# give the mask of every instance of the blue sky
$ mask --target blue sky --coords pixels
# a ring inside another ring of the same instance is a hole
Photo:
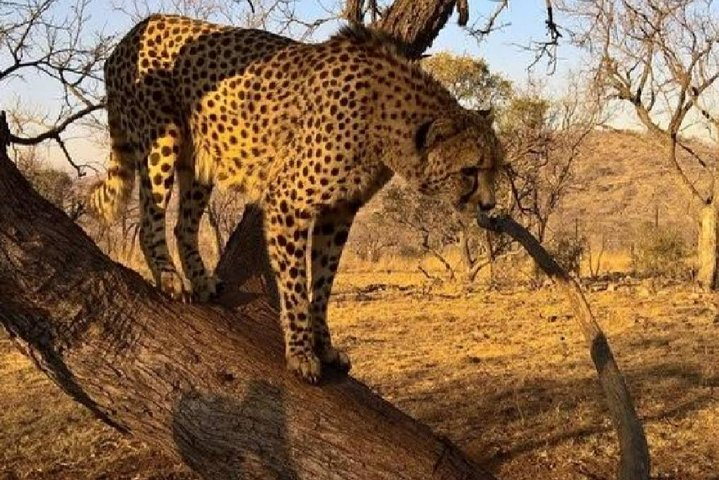
[[[504,26],[479,43],[456,24],[456,18],[452,18],[436,40],[430,52],[445,50],[460,54],[469,54],[485,57],[491,69],[507,77],[519,86],[526,84],[528,76],[527,67],[533,60],[533,54],[522,49],[519,45],[527,45],[531,41],[545,38],[545,2],[541,0],[514,0],[500,18]],[[50,80],[31,75],[4,84],[0,98],[0,109],[10,109],[17,101],[30,112],[55,112],[61,94]],[[87,11],[91,30],[120,35],[132,26],[133,20],[126,14],[118,10],[117,6],[129,7],[133,3],[122,0],[92,0]],[[561,45],[557,71],[551,76],[546,73],[546,62],[538,64],[533,71],[533,77],[542,81],[549,93],[560,93],[565,83],[567,72],[578,65],[580,54],[567,45]],[[100,166],[106,162],[107,151],[96,144],[96,139],[87,137],[87,133],[76,129],[68,132],[67,146],[79,163],[88,163]],[[328,15],[317,0],[298,0],[297,12],[308,21]],[[487,0],[470,2],[470,23],[481,22],[497,4]],[[67,166],[54,145],[41,147],[41,152],[48,156],[55,166]],[[312,37],[312,41],[321,41],[337,29],[337,22],[321,27]],[[155,11],[161,10],[161,0],[149,0],[150,10]],[[61,6],[66,9],[75,2],[71,0],[60,0]],[[0,55],[0,68],[8,59]],[[326,6],[332,7],[331,0],[323,0]],[[65,13],[60,9],[56,13],[61,16]]]

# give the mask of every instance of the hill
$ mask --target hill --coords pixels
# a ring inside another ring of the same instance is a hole
[[[660,145],[648,135],[629,131],[601,130],[590,135],[582,147],[576,163],[575,181],[573,187],[564,200],[552,226],[555,231],[562,228],[574,229],[575,220],[579,222],[580,230],[593,241],[601,241],[601,237],[605,236],[609,248],[616,250],[628,250],[642,223],[658,221],[659,226],[675,229],[681,232],[686,241],[692,243],[696,241],[698,212],[701,206],[689,193]],[[699,184],[704,190],[709,188],[709,175],[704,174],[697,161],[685,155],[680,159],[690,178],[703,180]],[[695,141],[692,145],[706,161],[712,160],[710,148]]]

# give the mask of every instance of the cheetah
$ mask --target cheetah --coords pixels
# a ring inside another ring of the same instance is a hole
[[[140,244],[157,286],[174,299],[183,296],[183,282],[167,252],[165,214],[175,177],[179,184],[179,213],[175,231],[181,264],[193,298],[205,302],[216,293],[217,280],[209,274],[198,251],[198,226],[214,185],[237,192],[262,207],[269,255],[280,294],[281,318],[288,368],[310,383],[318,383],[324,365],[345,372],[351,368],[349,356],[333,347],[327,323],[327,304],[340,259],[355,213],[396,173],[422,193],[444,199],[459,210],[490,209],[495,205],[494,178],[503,155],[490,112],[464,109],[445,88],[411,60],[401,42],[360,25],[347,26],[323,43],[302,43],[264,31],[223,26],[174,15],[154,15],[137,24],[118,44],[104,65],[112,158],[106,180],[92,191],[90,204],[99,215],[110,221],[130,196],[138,172],[141,213]]]

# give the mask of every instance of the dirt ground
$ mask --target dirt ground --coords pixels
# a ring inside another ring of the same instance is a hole
[[[422,279],[411,273],[359,271],[340,274],[329,317],[337,344],[347,349],[353,360],[353,374],[394,404],[456,442],[480,463],[504,479],[613,479],[617,455],[616,444],[587,350],[567,304],[554,289],[501,291],[422,288]],[[640,283],[591,293],[588,298],[612,345],[646,427],[653,461],[652,476],[657,479],[696,480],[719,479],[719,316],[716,297],[685,286],[655,288]],[[0,336],[0,479],[193,479],[194,475],[135,440],[121,437],[67,398],[4,338]]]

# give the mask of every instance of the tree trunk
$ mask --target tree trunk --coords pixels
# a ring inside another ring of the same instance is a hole
[[[265,252],[259,212],[250,208],[218,267],[229,287],[217,305],[195,306],[168,301],[135,273],[109,260],[69,218],[38,196],[4,154],[0,156],[0,249],[0,321],[12,338],[62,389],[109,424],[183,460],[205,479],[251,478],[366,479],[492,479],[491,475],[474,465],[460,451],[350,378],[331,378],[321,387],[310,387],[286,372],[276,301]]]
[[[703,288],[710,289],[719,289],[719,260],[718,256],[719,245],[718,241],[719,231],[719,225],[716,223],[719,215],[719,201],[715,199],[712,203],[703,207],[700,213],[700,226],[697,250],[698,260],[698,266],[697,281]]]

